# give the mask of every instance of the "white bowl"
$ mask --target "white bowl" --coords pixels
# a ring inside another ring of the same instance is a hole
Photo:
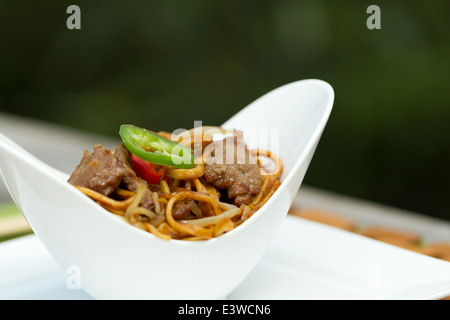
[[[334,94],[330,85],[320,80],[311,79],[290,83],[268,93],[245,108],[225,123],[223,127],[243,130],[250,147],[256,147],[247,133],[265,129],[279,134],[279,145],[274,144],[269,147],[275,148],[283,163],[284,169],[281,186],[263,207],[241,226],[217,238],[205,241],[192,242],[175,240],[165,241],[130,225],[103,209],[66,182],[68,175],[58,171],[35,158],[0,133],[0,167],[3,178],[14,200],[36,234],[55,259],[68,273],[68,281],[75,279],[88,294],[97,299],[223,299],[241,283],[258,262],[284,219],[303,179],[332,109]]]

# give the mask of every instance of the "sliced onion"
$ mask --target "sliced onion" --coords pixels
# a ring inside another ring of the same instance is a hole
[[[178,221],[183,223],[190,224],[202,227],[215,224],[221,220],[227,218],[231,218],[241,213],[242,212],[240,208],[236,207],[236,208],[231,209],[224,212],[219,215],[202,218],[198,219],[186,220]]]
[[[219,208],[223,210],[229,210],[237,208],[238,207],[234,205],[229,203],[223,202],[218,202]]]

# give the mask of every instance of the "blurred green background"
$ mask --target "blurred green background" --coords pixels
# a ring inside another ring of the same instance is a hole
[[[194,120],[202,120],[204,124],[219,125],[231,115],[266,92],[292,81],[308,78],[317,78],[327,81],[334,87],[336,98],[331,117],[305,179],[305,184],[450,220],[450,164],[449,24],[450,4],[448,0],[418,1],[322,1],[318,0],[184,1],[23,1],[1,0],[0,8],[0,111],[36,118],[91,132],[117,136],[118,126],[126,122],[154,129],[171,131],[176,128],[192,128]],[[70,30],[66,28],[67,6],[75,4],[81,8],[81,30]],[[381,9],[381,30],[368,30],[366,7],[376,3]]]

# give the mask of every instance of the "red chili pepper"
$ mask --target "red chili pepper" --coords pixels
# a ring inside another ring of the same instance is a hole
[[[165,173],[164,166],[157,170],[156,171],[155,164],[142,159],[132,154],[132,167],[136,174],[141,178],[145,180],[150,184],[159,184],[161,179],[166,180],[169,184],[169,178],[163,174]]]

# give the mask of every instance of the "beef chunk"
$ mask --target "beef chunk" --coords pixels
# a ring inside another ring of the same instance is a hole
[[[132,155],[122,142],[114,150],[114,154],[120,165],[123,169],[125,173],[124,174],[122,180],[128,190],[137,191],[140,184],[144,184],[146,187],[144,195],[140,205],[150,210],[154,210],[154,204],[151,191],[146,181],[137,176],[135,172],[132,167]]]
[[[144,196],[141,202],[142,206],[150,210],[154,210],[154,204],[151,191],[146,181],[138,177],[132,168],[132,158],[131,154],[122,142],[115,148],[113,152],[98,145],[94,146],[94,152],[85,151],[80,162],[68,180],[69,183],[91,189],[104,195],[108,196],[117,188],[122,184],[129,190],[137,192],[140,183],[146,186]]]
[[[192,208],[191,202],[185,201],[179,201],[174,204],[172,212],[174,219],[179,220],[186,219],[190,218],[191,214],[191,206]]]
[[[210,146],[212,156],[205,167],[203,178],[206,182],[210,183],[219,189],[226,190],[230,199],[233,199],[235,205],[239,206],[242,204],[249,204],[253,196],[259,192],[262,184],[262,178],[259,167],[251,156],[243,140],[242,132],[238,131],[232,136],[220,141],[213,142]]]
[[[137,176],[132,167],[132,156],[131,152],[127,149],[123,143],[120,143],[114,150],[113,152],[119,163],[125,172],[123,179],[123,181],[127,188],[132,191],[137,191],[139,184],[143,183],[142,179]]]
[[[120,184],[125,174],[125,171],[116,158],[109,150],[104,148],[100,145],[95,145],[93,152],[85,151],[80,162],[68,180],[69,183],[88,188],[107,196],[113,192]]]

